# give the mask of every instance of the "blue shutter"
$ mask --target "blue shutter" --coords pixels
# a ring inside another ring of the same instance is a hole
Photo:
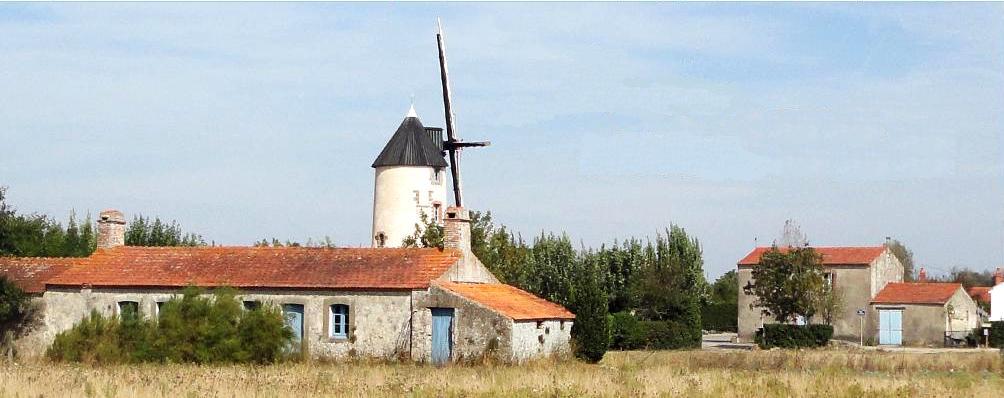
[[[300,304],[283,304],[283,313],[287,324],[293,332],[293,337],[288,348],[288,351],[293,352],[299,352],[302,346],[301,343],[304,331],[303,328],[304,306]]]

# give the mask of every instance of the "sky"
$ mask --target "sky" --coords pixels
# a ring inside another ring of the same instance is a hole
[[[879,245],[890,235],[913,250],[916,262],[936,275],[957,266],[991,270],[1004,260],[1004,3],[771,3],[630,3],[513,3],[177,4],[90,3],[34,4],[0,3],[0,185],[8,186],[8,199],[20,212],[50,214],[58,219],[108,208],[174,220],[217,244],[246,245],[266,237],[301,241],[329,236],[340,246],[369,244],[374,173],[370,165],[409,109],[411,98],[425,126],[444,126],[434,28],[441,16],[446,30],[458,134],[466,140],[491,140],[491,147],[464,152],[465,205],[474,210],[491,210],[496,221],[530,238],[544,231],[565,232],[578,244],[596,246],[623,238],[653,236],[675,223],[700,240],[709,278],[725,272],[754,247],[777,240],[786,219],[796,220],[812,245]]]

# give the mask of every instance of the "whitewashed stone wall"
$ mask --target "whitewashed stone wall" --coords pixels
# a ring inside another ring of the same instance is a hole
[[[564,356],[569,354],[570,333],[573,322],[558,320],[548,320],[539,322],[533,321],[526,321],[514,322],[512,330],[512,347],[511,360],[518,363],[531,359],[552,356]]]

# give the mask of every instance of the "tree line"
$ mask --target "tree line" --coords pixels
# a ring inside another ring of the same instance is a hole
[[[704,277],[702,248],[698,240],[688,235],[683,228],[673,225],[652,238],[642,239],[633,238],[602,245],[598,248],[575,247],[569,235],[543,232],[528,241],[504,225],[496,225],[490,212],[473,212],[471,237],[473,253],[502,281],[569,308],[577,316],[571,333],[576,341],[577,357],[598,362],[608,348],[684,348],[701,346],[702,306],[709,302],[711,289]],[[405,246],[442,247],[443,227],[426,220],[425,225],[416,225],[415,233],[404,241]]]
[[[64,224],[49,216],[35,213],[20,213],[6,201],[6,187],[0,187],[0,256],[37,257],[88,257],[97,247],[97,226],[88,213],[82,221],[78,221],[75,212],[71,212],[68,221]],[[131,246],[203,246],[207,243],[200,235],[184,231],[176,221],[166,222],[157,217],[148,217],[137,214],[128,225],[125,234],[125,244]]]

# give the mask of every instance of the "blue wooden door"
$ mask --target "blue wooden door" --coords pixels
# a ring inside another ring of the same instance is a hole
[[[302,346],[304,307],[300,304],[283,304],[283,313],[287,324],[293,332],[293,338],[290,342],[288,349],[291,352],[299,352]]]
[[[884,345],[902,345],[902,316],[903,310],[899,309],[890,309],[888,310],[879,310],[880,321],[879,344]]]
[[[433,364],[440,365],[450,362],[452,349],[452,330],[454,314],[454,309],[450,308],[432,308],[432,336],[431,359]]]

